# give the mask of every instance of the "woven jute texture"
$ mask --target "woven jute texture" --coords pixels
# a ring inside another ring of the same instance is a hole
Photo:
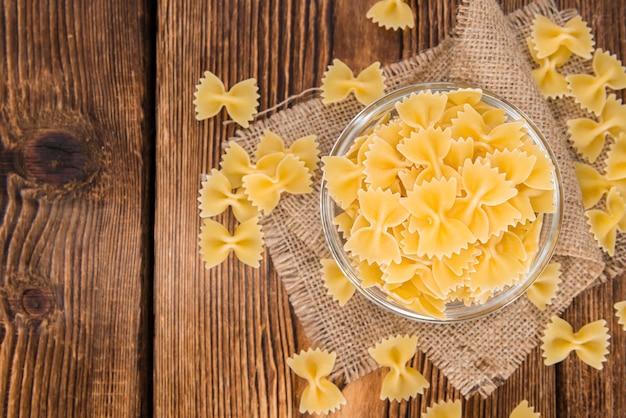
[[[623,262],[605,259],[588,231],[578,187],[572,166],[575,156],[568,144],[565,122],[569,117],[578,117],[581,111],[567,100],[552,103],[541,96],[531,76],[532,62],[525,43],[535,14],[540,13],[561,24],[574,15],[574,10],[558,11],[553,4],[542,0],[506,16],[494,0],[469,0],[460,6],[454,33],[438,46],[417,56],[384,68],[388,92],[416,82],[441,81],[456,81],[481,87],[509,100],[531,117],[549,141],[557,157],[564,183],[565,211],[564,224],[554,258],[561,263],[563,280],[552,304],[541,312],[524,297],[496,313],[482,319],[451,325],[416,323],[383,311],[358,293],[342,308],[329,296],[320,276],[320,258],[331,258],[322,231],[319,208],[320,169],[314,174],[314,193],[299,196],[285,195],[278,208],[262,220],[266,241],[274,266],[284,283],[294,309],[312,345],[336,352],[337,360],[333,378],[342,377],[347,382],[357,379],[378,367],[366,350],[387,336],[411,334],[418,335],[420,348],[465,397],[477,393],[487,397],[514,372],[537,344],[551,315],[561,313],[575,296],[599,278],[609,278],[622,270]],[[233,138],[251,153],[265,129],[270,129],[288,142],[309,134],[317,135],[322,155],[326,155],[344,127],[363,107],[353,99],[330,105],[323,105],[318,97],[282,111],[256,123]],[[588,63],[573,60],[567,71],[588,70]],[[605,261],[610,263],[605,271]]]

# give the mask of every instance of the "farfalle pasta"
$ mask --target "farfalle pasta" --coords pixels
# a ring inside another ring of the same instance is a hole
[[[396,336],[387,338],[368,350],[368,352],[380,366],[389,368],[389,371],[383,379],[380,395],[381,400],[389,399],[398,401],[405,400],[420,394],[431,385],[416,369],[406,365],[416,353],[417,347],[417,337],[413,336]]]
[[[314,136],[307,136],[296,140],[288,148],[279,136],[267,130],[257,146],[254,162],[243,147],[234,141],[229,142],[220,162],[221,170],[214,169],[203,179],[200,191],[199,202],[200,216],[203,220],[199,237],[200,253],[206,267],[209,268],[221,263],[231,251],[235,253],[236,257],[246,264],[257,267],[263,251],[263,235],[258,221],[262,211],[267,216],[278,204],[282,193],[302,194],[311,192],[312,172],[317,167],[319,150]],[[225,226],[207,218],[219,215],[230,207],[240,224],[231,236]]]
[[[614,304],[614,308],[616,312],[616,317],[618,318],[618,322],[623,328],[626,332],[626,300],[622,301],[621,301]]]
[[[561,266],[559,262],[551,262],[527,290],[526,295],[531,302],[540,310],[544,310],[554,297],[561,281]]]
[[[626,178],[619,178],[612,180],[608,179],[606,175],[599,172],[593,167],[585,163],[575,162],[574,167],[580,189],[582,193],[583,203],[584,209],[589,209],[593,207],[601,201],[602,197],[606,194],[613,188],[617,189],[622,196],[626,196]]]
[[[263,234],[258,223],[258,218],[254,217],[238,225],[232,236],[225,226],[220,223],[210,219],[204,219],[199,237],[200,254],[206,268],[210,268],[219,264],[224,261],[230,252],[234,252],[237,258],[244,263],[253,267],[259,267],[259,262],[262,257],[263,247]]]
[[[510,121],[502,110],[489,105],[482,98],[482,91],[475,89],[461,89],[448,92],[425,91],[408,95],[396,104],[397,116],[387,117],[351,144],[345,155],[334,155],[322,158],[326,189],[341,211],[332,218],[344,238],[343,248],[354,265],[363,287],[377,286],[391,300],[429,318],[446,319],[445,305],[457,301],[467,304],[483,303],[494,293],[516,284],[525,277],[538,251],[538,242],[544,214],[555,212],[555,168],[545,151],[535,144],[521,121]]]
[[[508,418],[540,418],[540,413],[534,411],[534,407],[530,407],[527,400],[523,400],[511,413]]]
[[[560,53],[565,50],[567,54],[575,54],[585,59],[590,59],[594,44],[593,38],[591,32],[591,28],[584,22],[580,16],[576,16],[571,19],[562,26],[560,26],[546,17],[541,15],[536,15],[532,25],[532,32],[531,37],[536,56],[541,59]]]
[[[255,152],[255,157],[257,161],[267,155],[276,153],[291,154],[297,157],[304,162],[305,166],[311,171],[315,170],[319,161],[319,150],[315,135],[308,135],[295,140],[289,147],[286,147],[283,139],[272,131],[266,130],[257,145]]]
[[[569,50],[565,48],[560,48],[554,53],[543,58],[539,58],[532,38],[527,38],[528,49],[532,59],[539,67],[531,70],[531,73],[539,89],[545,98],[557,98],[565,96],[569,93],[568,83],[564,75],[556,69],[562,66],[569,60],[570,54]]]
[[[440,401],[426,408],[426,412],[422,413],[421,418],[461,418],[463,413],[462,410],[462,401],[458,399],[454,401],[453,400],[445,401]]]
[[[242,127],[247,128],[257,111],[259,95],[257,93],[256,79],[252,78],[238,82],[231,89],[227,91],[223,83],[216,75],[207,70],[196,87],[194,103],[196,112],[196,119],[199,120],[210,118],[218,114],[223,107],[225,107],[230,117]]]
[[[614,256],[617,231],[626,232],[626,201],[618,189],[614,187],[609,190],[607,196],[605,209],[590,209],[585,212],[592,233],[601,248],[610,256]]]
[[[617,99],[615,95],[611,93],[608,97],[601,112],[596,120],[589,118],[575,118],[567,121],[569,137],[578,154],[585,158],[593,164],[604,149],[605,144],[605,140],[608,135],[614,138],[618,138],[621,134],[626,133],[626,105],[622,104],[622,101]]]
[[[338,59],[334,59],[332,64],[330,64],[322,79],[321,94],[323,104],[328,104],[343,100],[352,93],[360,103],[367,105],[384,95],[385,85],[385,78],[380,67],[380,63],[376,62],[372,64],[359,73],[358,77],[354,77],[352,70],[344,63]]]
[[[576,101],[582,108],[599,115],[604,107],[607,99],[606,89],[620,90],[626,88],[626,70],[616,56],[600,49],[596,49],[593,56],[592,66],[593,70],[593,75],[585,74],[573,74],[566,77],[571,92]]]
[[[587,364],[597,369],[601,370],[608,354],[609,338],[608,329],[606,326],[606,321],[602,319],[585,325],[576,332],[574,332],[572,326],[566,321],[554,315],[544,332],[544,336],[541,339],[543,343],[541,347],[543,352],[544,362],[547,365],[552,365],[565,360],[572,351],[575,351],[578,357]]]
[[[260,172],[250,173],[242,177],[242,185],[249,200],[265,214],[269,214],[278,204],[281,194],[285,192],[293,194],[306,194],[312,191],[311,185],[312,181],[310,172],[303,161],[291,154],[283,154],[276,166],[275,171],[271,174]],[[263,157],[266,158],[272,156],[270,155]]]
[[[333,370],[336,358],[336,353],[324,351],[318,348],[305,351],[304,350],[286,360],[287,364],[295,374],[308,381],[308,385],[301,394],[299,409],[300,413],[308,413],[327,414],[336,410],[346,403],[345,398],[338,387],[329,380],[328,376]]]
[[[345,276],[337,264],[334,259],[328,259],[324,258],[320,260],[322,267],[322,278],[325,286],[328,290],[329,294],[338,302],[340,306],[344,306],[354,294],[356,289]]]
[[[606,166],[606,178],[610,181],[622,181],[626,180],[626,129],[623,130],[615,140],[615,142],[607,153]],[[626,194],[621,196],[626,198]],[[625,114],[623,118],[626,118]]]
[[[199,200],[200,218],[212,217],[221,214],[230,207],[238,221],[243,222],[259,215],[258,210],[251,204],[242,187],[234,191],[227,177],[219,170],[213,169],[210,175],[206,177],[201,186]]]
[[[370,19],[375,23],[382,27],[395,30],[415,27],[414,26],[414,19],[411,7],[403,0],[379,0],[367,12],[366,17]]]

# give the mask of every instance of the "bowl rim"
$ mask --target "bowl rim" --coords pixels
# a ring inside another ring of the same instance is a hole
[[[365,298],[382,308],[388,311],[414,321],[443,324],[464,322],[484,317],[510,305],[523,295],[550,262],[557,246],[563,220],[564,204],[564,196],[562,178],[557,159],[548,141],[529,116],[509,101],[483,88],[463,83],[441,82],[428,82],[414,84],[394,90],[364,108],[348,123],[334,143],[328,156],[336,156],[350,145],[358,132],[374,120],[379,120],[388,112],[394,109],[396,102],[415,93],[427,90],[434,92],[446,92],[461,89],[481,89],[482,98],[487,104],[496,105],[506,111],[507,121],[520,120],[524,121],[530,137],[545,151],[554,166],[553,177],[555,184],[555,212],[543,215],[551,215],[548,230],[549,236],[545,245],[540,246],[529,271],[519,283],[503,290],[490,297],[486,303],[467,306],[462,303],[457,304],[461,313],[453,313],[452,317],[448,317],[448,308],[446,308],[446,319],[434,318],[414,311],[396,302],[381,298],[383,291],[373,287],[364,288],[359,285],[360,280],[341,244],[342,238],[337,228],[332,222],[335,204],[326,187],[326,173],[323,174],[320,185],[320,213],[325,240],[332,256],[345,276]],[[543,223],[541,235],[545,233],[546,223]]]

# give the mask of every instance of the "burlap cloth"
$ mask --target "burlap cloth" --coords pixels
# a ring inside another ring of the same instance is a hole
[[[494,0],[470,0],[460,6],[454,33],[438,46],[415,57],[384,68],[388,91],[416,82],[439,81],[456,81],[480,86],[514,103],[532,118],[550,142],[558,159],[565,187],[565,218],[555,258],[561,262],[563,279],[553,303],[544,311],[539,311],[525,296],[503,310],[482,319],[451,325],[415,323],[385,312],[357,293],[343,308],[329,296],[320,276],[320,258],[330,258],[322,231],[319,209],[319,186],[322,173],[318,169],[314,178],[314,193],[302,196],[285,195],[276,211],[262,220],[266,241],[274,266],[284,283],[294,310],[312,344],[337,352],[337,361],[333,377],[343,377],[346,382],[357,379],[378,367],[366,350],[383,338],[399,334],[414,334],[418,336],[420,348],[465,397],[477,393],[486,397],[511,375],[536,345],[550,316],[563,311],[575,296],[599,278],[609,278],[621,272],[624,266],[625,233],[620,238],[615,259],[606,260],[589,233],[572,164],[575,156],[568,145],[565,119],[584,115],[570,98],[554,102],[545,100],[536,88],[531,72],[533,65],[525,42],[535,13],[541,13],[562,24],[574,15],[574,11],[558,11],[554,5],[545,1],[533,4],[506,16]],[[352,99],[326,107],[316,98],[277,113],[241,132],[234,139],[251,152],[265,129],[271,129],[289,142],[308,134],[317,134],[322,154],[326,155],[344,127],[363,107]],[[588,71],[589,63],[574,59],[564,69],[569,72]]]

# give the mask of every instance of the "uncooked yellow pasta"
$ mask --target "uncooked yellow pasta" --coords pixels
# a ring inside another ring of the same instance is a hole
[[[571,19],[562,26],[560,26],[546,17],[541,15],[536,15],[532,27],[532,32],[531,36],[536,54],[539,59],[545,58],[557,53],[562,53],[558,50],[564,49],[585,59],[590,59],[594,44],[593,38],[591,32],[591,28],[584,22],[580,16],[576,16]]]
[[[220,214],[230,207],[237,220],[243,222],[253,217],[258,216],[258,211],[251,203],[241,187],[233,192],[233,188],[228,179],[223,173],[216,169],[213,169],[210,175],[206,177],[201,186],[199,199],[198,197],[201,218],[212,217]]]
[[[569,50],[565,48],[560,48],[553,54],[544,58],[539,58],[532,38],[527,38],[528,49],[532,59],[539,67],[531,70],[531,73],[539,89],[545,98],[557,98],[565,96],[569,93],[568,85],[565,76],[556,69],[565,64],[568,60],[570,56]]]
[[[340,306],[344,306],[353,295],[355,291],[354,287],[345,276],[337,264],[334,259],[324,259],[326,258],[320,260],[322,267],[322,277],[325,286],[328,290],[329,294],[338,302]]]
[[[412,10],[408,4],[406,4],[404,0],[379,0],[367,12],[366,17],[370,19],[375,23],[382,27],[395,30],[415,27],[414,26],[414,19]]]
[[[232,119],[246,129],[257,111],[259,95],[257,93],[256,79],[252,78],[239,82],[232,87],[229,91],[226,91],[224,84],[216,75],[207,70],[196,87],[195,98],[193,102],[195,106],[197,120],[203,120],[217,115],[224,106]]]
[[[620,134],[626,132],[626,105],[622,104],[622,101],[617,99],[615,95],[611,93],[608,97],[602,111],[596,120],[589,118],[575,118],[567,121],[569,137],[578,154],[590,161],[591,163],[595,162],[605,146],[605,139],[608,135],[614,138],[618,138]]]
[[[576,101],[582,108],[599,115],[604,107],[607,99],[606,89],[620,90],[626,88],[626,70],[616,56],[604,51],[600,49],[596,49],[593,56],[592,66],[593,68],[593,75],[585,74],[573,74],[566,77],[571,92]]]
[[[615,143],[611,147],[607,154],[606,165],[606,178],[611,181],[622,181],[626,180],[626,129],[615,139]],[[626,198],[623,194],[622,197]]]
[[[246,194],[253,205],[257,207],[266,215],[270,213],[278,204],[280,197],[283,192],[287,192],[293,194],[303,194],[312,192],[311,184],[312,180],[311,173],[306,167],[303,161],[291,154],[282,154],[273,174],[269,174],[262,172],[253,172],[245,175],[242,179],[242,185]],[[262,158],[270,157],[275,154],[270,154]]]
[[[614,308],[616,311],[616,315],[618,319],[618,323],[623,326],[623,328],[626,332],[626,300],[622,301],[621,301],[614,304]]]
[[[364,221],[361,227],[353,229],[345,245],[346,249],[354,253],[361,259],[384,264],[401,261],[401,253],[399,243],[389,229],[402,223],[408,217],[408,211],[400,204],[401,195],[379,189],[370,189],[368,190],[359,190],[358,197],[360,208],[360,213],[354,223],[358,223],[360,217]]]
[[[457,400],[453,401],[452,400],[446,401],[440,401],[426,408],[426,412],[422,413],[421,418],[462,418],[462,404],[461,400]]]
[[[286,147],[284,141],[281,137],[269,130],[266,130],[256,146],[255,157],[257,161],[268,154],[279,153],[290,154],[294,155],[304,162],[305,166],[311,171],[315,170],[319,161],[319,150],[315,135],[308,135],[295,140],[289,147]]]
[[[530,407],[527,400],[523,400],[511,413],[508,418],[540,418],[540,413],[534,411],[534,407]]]
[[[389,372],[384,376],[380,393],[380,400],[388,399],[397,401],[406,400],[419,394],[423,394],[424,390],[430,386],[428,382],[420,372],[406,364],[412,359],[416,352],[417,348],[417,337],[413,336],[394,336],[383,340],[373,347],[368,349],[368,352],[380,366],[389,368]]]
[[[376,286],[384,291],[390,299],[424,315],[445,320],[445,304],[457,300],[467,304],[482,303],[494,293],[519,282],[529,270],[529,266],[537,253],[543,213],[554,213],[554,167],[546,152],[533,142],[520,121],[507,121],[505,113],[484,103],[481,90],[463,89],[447,93],[433,93],[427,90],[418,94],[412,94],[396,104],[397,116],[386,119],[355,141],[344,156],[322,157],[324,175],[329,195],[343,211],[333,219],[345,239],[344,248],[354,262],[363,287]]]
[[[258,223],[258,218],[254,217],[238,225],[235,230],[232,237],[225,226],[213,220],[204,218],[199,237],[200,255],[207,269],[217,265],[224,261],[230,252],[234,252],[235,256],[244,263],[253,267],[259,267],[259,262],[262,257],[263,247],[263,234]]]
[[[587,364],[597,369],[601,370],[608,354],[609,338],[608,330],[605,319],[595,321],[587,324],[575,332],[570,324],[566,321],[554,315],[544,331],[544,335],[541,339],[543,343],[541,347],[543,352],[544,362],[547,365],[552,365],[565,360],[572,351],[575,351],[578,357]]]
[[[328,68],[323,77],[321,87],[322,91],[321,95],[323,104],[327,104],[343,100],[352,93],[360,103],[367,105],[384,95],[385,85],[385,78],[380,67],[380,63],[376,62],[372,64],[359,73],[358,77],[354,77],[352,70],[344,63],[338,59],[334,59],[332,64]]]
[[[609,191],[607,195],[605,209],[590,209],[585,212],[592,233],[601,248],[610,256],[614,256],[617,231],[626,232],[626,201],[617,188],[613,187]]]
[[[554,297],[558,289],[561,279],[560,262],[551,262],[536,280],[529,288],[526,292],[526,295],[535,306],[541,310],[544,310]]]
[[[333,370],[336,358],[336,353],[312,348],[306,351],[302,350],[299,354],[296,354],[286,360],[288,366],[292,369],[295,374],[304,379],[309,383],[301,395],[299,409],[300,413],[308,413],[327,414],[336,410],[346,403],[345,399],[339,388],[328,379],[328,376]]]

